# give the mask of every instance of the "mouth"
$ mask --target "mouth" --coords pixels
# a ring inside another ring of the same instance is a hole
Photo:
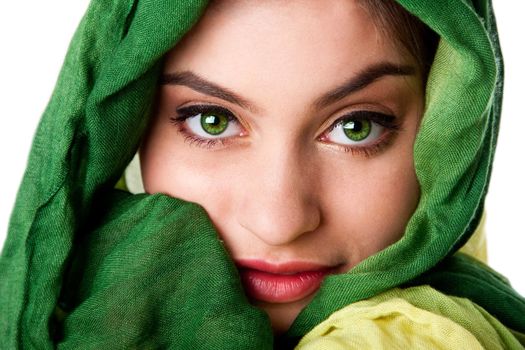
[[[260,301],[271,303],[287,303],[300,300],[312,294],[318,290],[324,278],[329,274],[334,272],[335,268],[316,264],[300,262],[289,262],[278,265],[259,260],[238,260],[236,262],[245,291],[250,298]]]

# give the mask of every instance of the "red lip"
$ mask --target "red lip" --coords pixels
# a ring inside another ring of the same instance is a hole
[[[238,260],[236,262],[240,272],[241,280],[249,297],[261,301],[273,303],[286,303],[300,300],[313,293],[319,288],[325,276],[332,272],[333,268],[316,264],[299,262],[289,262],[277,265],[258,260]]]

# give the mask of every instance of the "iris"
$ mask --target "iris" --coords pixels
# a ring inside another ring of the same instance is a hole
[[[351,140],[356,142],[361,141],[365,139],[370,135],[372,127],[371,121],[367,120],[353,120],[351,119],[344,122],[342,127],[346,136]]]
[[[200,120],[202,128],[205,132],[211,135],[219,135],[223,133],[227,128],[229,123],[229,119],[226,115],[218,113],[201,113]]]

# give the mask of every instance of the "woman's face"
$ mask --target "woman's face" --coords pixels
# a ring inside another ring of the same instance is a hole
[[[276,332],[284,331],[312,298],[326,274],[346,272],[363,260],[398,240],[418,202],[419,190],[413,163],[413,145],[424,104],[423,84],[416,61],[375,26],[364,9],[352,1],[220,1],[212,3],[200,21],[167,56],[155,114],[141,149],[142,174],[147,193],[160,192],[203,205],[239,269],[246,292],[252,302],[268,313]]]

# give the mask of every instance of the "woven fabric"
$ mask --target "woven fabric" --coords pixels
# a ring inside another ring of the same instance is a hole
[[[150,111],[164,54],[170,50],[199,18],[208,3],[203,0],[181,1],[92,0],[71,44],[51,100],[40,122],[9,226],[9,230],[0,261],[0,347],[8,349],[27,348],[214,348],[265,349],[274,346],[268,317],[247,303],[235,268],[204,211],[196,205],[165,196],[133,195],[113,189],[137,150]],[[416,172],[421,186],[421,199],[401,241],[370,257],[346,274],[328,277],[312,302],[303,310],[287,334],[281,338],[283,344],[292,344],[338,309],[404,284],[420,281],[461,296],[466,295],[476,303],[490,292],[492,299],[508,303],[497,316],[508,327],[524,333],[525,317],[521,312],[525,303],[502,279],[489,277],[493,274],[482,265],[476,265],[477,277],[487,283],[461,283],[471,269],[471,262],[455,265],[461,273],[450,274],[445,261],[470,238],[480,219],[489,179],[499,121],[503,71],[493,14],[489,1],[434,0],[399,0],[401,4],[424,21],[442,37],[427,85],[426,110],[414,150]]]
[[[296,350],[360,349],[492,349],[520,349],[521,345],[509,330],[484,310],[467,299],[447,296],[427,286],[404,289],[394,289],[367,300],[352,304],[336,312],[306,335],[297,346]]]

